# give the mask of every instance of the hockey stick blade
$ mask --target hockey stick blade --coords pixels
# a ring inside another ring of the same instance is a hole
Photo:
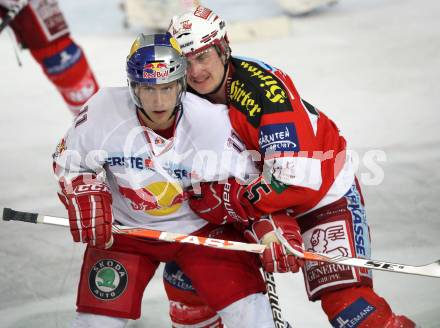
[[[345,265],[392,272],[417,275],[440,278],[440,260],[424,265],[416,266],[369,259],[356,258],[341,256],[330,256],[326,254],[305,251],[303,254],[293,249],[284,237],[279,229],[277,229],[276,234],[281,243],[286,247],[289,252],[298,257],[306,260],[340,264]]]
[[[177,233],[154,230],[142,228],[129,227],[120,225],[113,225],[112,228],[113,233],[126,235],[143,238],[159,240],[169,242],[187,243],[192,244],[222,249],[226,250],[243,251],[255,253],[263,253],[265,247],[264,245],[248,243],[196,236]],[[3,220],[8,221],[19,221],[31,223],[35,223],[48,224],[62,226],[69,226],[69,221],[65,218],[42,215],[42,214],[23,212],[14,210],[6,207],[3,211]]]

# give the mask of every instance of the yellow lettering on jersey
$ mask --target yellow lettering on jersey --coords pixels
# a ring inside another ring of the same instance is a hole
[[[255,77],[264,83],[260,83],[260,87],[265,88],[265,95],[268,100],[275,103],[284,103],[287,97],[285,92],[283,88],[278,85],[278,81],[270,74],[266,74],[260,69],[248,63],[249,62],[242,61],[241,66],[246,69],[251,73],[251,77]]]
[[[256,115],[257,113],[261,112],[261,108],[252,97],[252,92],[246,92],[244,84],[237,80],[234,80],[231,85],[231,89],[230,98],[238,103],[248,112],[251,117]]]

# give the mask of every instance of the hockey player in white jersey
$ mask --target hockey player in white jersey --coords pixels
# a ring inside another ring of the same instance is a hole
[[[212,104],[190,93],[186,93],[186,62],[175,40],[168,34],[140,35],[134,42],[127,58],[128,87],[101,89],[88,103],[78,116],[64,138],[60,142],[54,155],[54,170],[61,188],[60,197],[67,209],[73,241],[87,243],[78,290],[77,313],[72,327],[123,327],[129,319],[138,319],[141,313],[141,301],[144,291],[160,262],[175,261],[191,279],[193,285],[203,300],[220,315],[210,323],[213,328],[220,319],[229,327],[274,327],[268,300],[264,295],[265,285],[258,268],[258,258],[250,253],[228,251],[194,245],[169,243],[111,234],[111,224],[115,222],[129,226],[138,227],[236,240],[243,240],[239,232],[227,225],[217,226],[197,217],[187,204],[185,189],[195,182],[216,180],[232,176],[243,178],[255,172],[251,161],[237,150],[241,147],[232,130],[225,106]],[[216,121],[214,129],[208,121]]]

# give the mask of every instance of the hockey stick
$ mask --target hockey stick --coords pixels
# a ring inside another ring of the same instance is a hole
[[[9,25],[23,8],[28,4],[28,0],[20,0],[8,11],[3,19],[0,19],[0,33]]]
[[[168,232],[139,228],[134,228],[118,225],[113,225],[112,229],[113,233],[124,234],[132,236],[171,242],[188,243],[205,246],[229,250],[244,251],[256,253],[261,253],[265,250],[265,245],[247,243],[194,236]],[[20,221],[30,223],[34,223],[47,224],[68,227],[69,223],[68,219],[59,217],[48,216],[35,213],[17,211],[9,208],[4,208],[3,212],[2,219],[6,221]],[[265,271],[263,271],[268,293],[269,301],[276,328],[292,328],[288,322],[283,320],[279,303],[279,298],[276,291],[275,279],[273,274]]]
[[[177,233],[146,229],[144,228],[136,228],[119,225],[112,225],[112,233],[121,234],[137,237],[159,240],[169,242],[187,243],[222,249],[226,250],[243,251],[255,253],[262,253],[266,249],[264,245],[217,239]],[[8,208],[4,208],[2,219],[6,221],[19,221],[31,223],[38,223],[69,227],[69,223],[68,219],[59,217],[48,216],[35,213],[23,212],[18,211]]]
[[[424,265],[416,266],[376,260],[371,260],[339,256],[332,257],[325,254],[306,251],[302,254],[293,249],[288,243],[279,231],[276,231],[277,236],[287,249],[294,255],[309,261],[318,261],[345,265],[392,272],[419,275],[440,278],[440,260]],[[189,235],[140,228],[136,228],[114,225],[113,230],[114,233],[122,234],[171,242],[189,243],[211,247],[233,250],[237,250],[257,253],[261,253],[266,249],[264,245],[201,237]],[[64,226],[69,226],[68,219],[59,217],[45,216],[41,214],[16,211],[6,207],[3,212],[3,220],[9,221],[10,220],[57,225]]]
[[[279,302],[279,298],[276,289],[275,279],[273,273],[268,272],[263,269],[264,277],[267,289],[267,292],[275,326],[275,328],[292,328],[288,321],[284,321],[282,314],[281,309]]]
[[[332,263],[357,267],[393,272],[425,276],[440,278],[440,260],[424,265],[416,266],[369,259],[356,258],[341,256],[330,256],[327,254],[311,252],[306,251],[302,254],[291,247],[287,240],[284,237],[281,231],[277,228],[276,235],[281,242],[287,249],[290,252],[294,255],[305,260]]]

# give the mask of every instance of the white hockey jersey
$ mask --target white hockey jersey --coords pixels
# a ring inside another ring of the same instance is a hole
[[[119,88],[103,88],[91,99],[75,120],[72,126],[58,146],[54,156],[56,177],[60,180],[70,181],[79,176],[88,173],[96,175],[99,180],[109,184],[113,197],[112,209],[115,220],[123,225],[182,233],[192,233],[208,223],[192,212],[187,203],[185,189],[202,181],[217,181],[233,176],[245,180],[258,174],[251,159],[243,151],[244,147],[231,128],[226,106],[213,104],[190,93],[186,93],[183,99],[183,110],[177,115],[174,137],[170,139],[165,139],[140,123],[127,87]]]

